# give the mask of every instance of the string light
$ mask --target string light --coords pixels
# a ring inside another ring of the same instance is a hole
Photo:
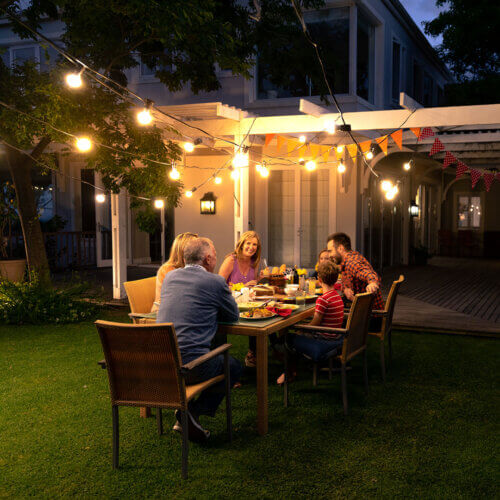
[[[337,172],[341,174],[345,173],[346,169],[345,165],[341,162],[338,164],[337,171]]]
[[[162,199],[155,199],[154,202],[154,206],[156,209],[160,209],[164,208],[164,200]]]
[[[76,140],[76,145],[77,149],[81,152],[87,152],[92,148],[92,144],[91,140],[87,137],[78,137]]]
[[[217,175],[214,179],[215,184],[221,185],[220,184],[222,183],[222,178],[218,176]]]
[[[413,161],[411,159],[409,162],[405,162],[403,165],[403,169],[406,171],[409,171],[411,169]]]
[[[140,125],[146,126],[152,123],[153,118],[149,109],[145,108],[143,110],[137,113],[137,120]]]
[[[83,68],[80,72],[76,73],[68,73],[65,77],[66,84],[71,88],[79,88],[81,87],[83,82],[82,83],[81,75],[83,71]]]
[[[306,142],[306,136],[304,135],[300,135],[299,140],[299,142],[304,143]]]
[[[194,145],[192,142],[188,141],[186,142],[184,142],[183,147],[186,152],[190,153],[194,151]]]
[[[342,154],[344,151],[344,146],[342,145],[340,145],[336,147],[336,149],[337,153]]]
[[[398,193],[399,191],[397,185],[393,185],[390,190],[388,190],[385,194],[386,199],[389,200],[393,200]]]
[[[231,173],[230,175],[232,179],[236,181],[237,180],[239,179],[239,171],[235,169],[231,166],[230,169]]]
[[[335,134],[336,128],[336,124],[334,120],[326,120],[325,123],[324,122],[326,132],[331,135]]]
[[[249,154],[240,150],[234,156],[232,162],[233,167],[237,168],[241,168],[248,167],[249,163]]]
[[[372,151],[371,150],[367,152],[365,156],[367,160],[372,160],[374,156]]]
[[[175,165],[173,165],[169,173],[169,177],[173,180],[179,180],[180,178],[180,174],[178,170],[176,169]]]
[[[188,198],[191,198],[192,197],[194,192],[195,192],[197,188],[195,187],[192,188],[192,189],[185,192],[185,196]]]
[[[309,160],[309,161],[305,163],[305,168],[309,171],[314,171],[316,168],[316,162],[313,160]]]
[[[264,178],[270,177],[269,176],[269,169],[267,167],[263,166],[260,172],[260,175]]]
[[[95,199],[97,203],[104,203],[106,201],[106,197],[105,194],[101,193],[97,194],[96,193]]]
[[[300,158],[298,161],[300,165],[304,165],[305,163],[305,162],[304,158]]]
[[[255,167],[257,172],[260,173],[261,173],[262,168],[263,168],[261,164],[256,164]]]
[[[381,183],[381,187],[382,191],[387,193],[388,192],[393,188],[393,185],[391,181],[389,180],[383,180]]]

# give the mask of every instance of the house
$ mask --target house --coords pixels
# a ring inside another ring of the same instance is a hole
[[[67,174],[100,185],[98,175],[85,169],[80,157],[60,158],[60,171],[39,186],[45,190],[52,187],[53,211],[67,220],[66,232],[83,232],[97,266],[112,265],[112,226],[117,230],[114,243],[121,256],[121,278],[127,265],[157,262],[163,259],[175,234],[185,231],[195,231],[213,238],[220,257],[231,251],[241,232],[253,228],[263,236],[263,255],[270,264],[289,263],[312,268],[329,232],[344,231],[351,235],[355,248],[364,252],[377,268],[411,262],[412,248],[424,246],[431,252],[456,252],[459,235],[469,230],[470,255],[482,255],[500,233],[493,199],[498,199],[499,183],[494,183],[487,195],[482,184],[470,190],[470,178],[455,182],[455,169],[442,170],[442,154],[428,156],[434,139],[418,140],[407,127],[438,127],[449,149],[481,169],[495,166],[500,128],[492,118],[497,109],[472,109],[468,112],[437,107],[443,103],[444,87],[453,78],[398,0],[328,1],[325,8],[304,13],[307,24],[328,46],[326,52],[339,61],[333,85],[341,108],[357,142],[364,142],[404,128],[402,149],[391,143],[385,152],[373,141],[370,161],[342,153],[347,172],[338,174],[335,164],[340,158],[332,154],[334,161],[319,162],[315,171],[307,171],[301,164],[315,156],[309,147],[301,163],[298,148],[287,151],[279,142],[304,140],[315,147],[332,148],[354,142],[346,131],[327,132],[329,122],[340,119],[336,107],[323,103],[306,75],[298,73],[289,88],[275,88],[266,77],[266,68],[257,61],[252,79],[246,80],[220,68],[218,74],[221,84],[219,91],[194,95],[187,89],[171,94],[154,76],[155,70],[142,64],[128,72],[129,86],[135,93],[153,100],[157,106],[187,123],[178,127],[187,138],[204,140],[178,165],[186,191],[203,183],[190,198],[184,196],[180,208],[161,210],[163,232],[152,236],[139,231],[123,194],[103,203],[94,203],[94,188],[70,179]],[[17,58],[33,58],[44,65],[44,52],[38,45],[12,37],[7,21],[0,22],[0,45],[9,49],[2,56],[8,64]],[[232,180],[228,169],[220,171],[220,185],[208,178],[240,149],[230,142],[249,148],[249,166],[239,169],[239,179]],[[392,201],[385,200],[379,185],[384,178],[399,182],[399,195]],[[215,196],[216,214],[200,214],[200,200],[208,191]],[[46,36],[57,40],[62,26],[50,22],[43,27]],[[266,160],[270,177],[261,177],[254,167]],[[190,126],[194,124],[220,138],[209,140]],[[418,206],[414,216],[410,216],[410,205]],[[410,163],[410,171],[403,170],[404,163]]]

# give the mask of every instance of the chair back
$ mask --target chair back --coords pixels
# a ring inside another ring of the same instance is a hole
[[[171,323],[144,325],[127,324],[103,321],[99,320],[95,322],[101,341],[105,357],[110,389],[112,405],[118,405],[148,407],[159,407],[179,409],[185,409],[186,399],[184,381],[180,374],[181,360],[174,328]]]
[[[124,287],[129,301],[130,307],[132,313],[149,313],[151,310],[155,299],[156,289],[156,277],[151,277],[149,278],[133,281],[124,282]]]
[[[395,307],[396,300],[401,283],[404,281],[404,275],[400,275],[399,279],[393,282],[386,301],[385,306],[386,316],[383,317],[381,330],[382,340],[386,334],[388,334],[392,327],[392,323],[393,315]]]
[[[342,352],[341,356],[342,362],[346,362],[360,352],[366,347],[368,331],[368,326],[374,298],[373,294],[369,293],[356,294],[351,306],[346,326],[347,334],[343,344]]]

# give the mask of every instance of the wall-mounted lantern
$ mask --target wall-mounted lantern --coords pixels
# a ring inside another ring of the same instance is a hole
[[[419,215],[419,207],[413,199],[410,204],[410,208],[409,209],[411,218],[412,217],[418,217]]]
[[[200,200],[200,213],[203,214],[212,214],[212,215],[216,213],[216,198],[213,193],[214,192],[206,192]]]

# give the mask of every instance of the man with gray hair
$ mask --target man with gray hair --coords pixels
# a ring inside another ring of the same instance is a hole
[[[218,321],[235,322],[239,317],[238,307],[223,277],[213,273],[216,263],[216,252],[211,239],[199,237],[189,241],[184,250],[185,267],[174,270],[167,274],[162,285],[160,306],[157,317],[157,323],[170,322],[174,324],[183,365],[209,352],[212,340],[215,335]],[[202,392],[198,399],[189,403],[188,408],[189,439],[196,441],[203,441],[209,437],[209,431],[203,429],[198,419],[200,415],[214,416],[217,408],[224,398],[224,380]],[[188,372],[185,379],[187,384],[195,384],[214,377],[223,373],[223,354],[211,359]],[[230,382],[232,386],[239,380],[242,369],[241,364],[230,356]],[[181,432],[180,421],[180,413],[176,412],[177,422],[173,429]]]

